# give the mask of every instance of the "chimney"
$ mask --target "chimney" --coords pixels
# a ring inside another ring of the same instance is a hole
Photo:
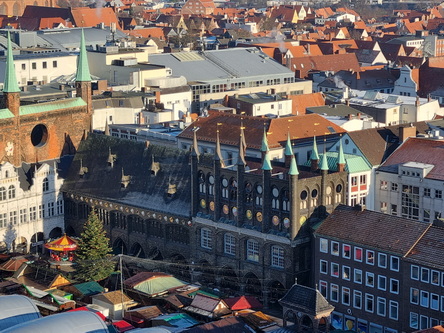
[[[357,119],[361,119],[362,114],[359,112],[357,114]]]
[[[404,127],[400,127],[399,130],[399,142],[403,142],[409,137],[416,137],[416,127],[411,124],[409,125],[411,126]]]
[[[139,125],[141,125],[145,124],[145,119],[143,115],[143,114],[142,110],[140,113],[139,111]]]
[[[420,106],[420,103],[419,96],[417,96],[415,102],[415,106],[418,107]]]
[[[161,94],[160,90],[156,90],[155,93],[155,100],[156,104],[159,103],[160,103],[160,98]]]
[[[59,86],[59,90],[62,91],[66,90],[65,89],[65,85],[64,84],[60,84]]]

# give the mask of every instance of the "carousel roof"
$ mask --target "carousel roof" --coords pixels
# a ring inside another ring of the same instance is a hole
[[[65,235],[53,241],[49,242],[45,244],[45,248],[56,251],[69,251],[76,250],[77,248],[77,241],[70,237],[65,234]]]

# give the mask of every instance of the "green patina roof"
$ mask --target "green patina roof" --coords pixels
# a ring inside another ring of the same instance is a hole
[[[177,288],[185,285],[185,283],[171,276],[161,276],[163,277],[158,277],[146,280],[134,286],[134,289],[140,291],[149,295],[154,295],[162,293],[167,291],[171,289]]]
[[[101,285],[94,281],[90,281],[92,282],[87,282],[79,284],[74,285],[73,287],[75,287],[81,294],[86,296],[104,292],[104,288]]]
[[[350,173],[354,173],[366,171],[371,171],[371,166],[367,162],[365,158],[361,156],[348,154],[344,154],[345,162],[345,171]],[[339,152],[326,152],[327,160],[328,170],[337,171],[337,165],[339,161]],[[311,166],[311,161],[307,161],[304,166]],[[323,160],[323,153],[321,157]]]
[[[13,92],[20,92],[20,90],[17,82],[14,64],[12,53],[12,49],[9,30],[7,36],[7,46],[6,67],[4,83],[4,87],[3,91],[12,93]]]
[[[319,160],[319,156],[317,147],[316,138],[317,137],[314,137],[313,148],[310,158],[310,160]]]
[[[293,156],[290,163],[289,175],[298,175],[299,173],[297,166],[296,161],[294,157],[295,156]]]
[[[85,39],[83,30],[82,29],[81,38],[80,49],[80,53],[78,57],[77,70],[76,77],[76,81],[91,81],[91,77],[89,69],[88,61],[85,44]]]
[[[268,151],[269,149],[267,137],[265,129],[264,130],[263,137],[261,147],[261,151],[264,152]]]
[[[197,290],[189,294],[187,294],[188,296],[193,297],[197,294],[201,294],[207,296],[215,298],[219,298],[220,297],[212,293],[205,291],[201,290]]]
[[[291,143],[290,137],[288,134],[287,139],[287,140],[284,153],[287,157],[288,156],[293,155],[293,151]]]
[[[57,101],[45,103],[41,103],[29,105],[25,105],[20,107],[20,115],[27,115],[51,111],[68,108],[86,106],[86,102],[82,98],[78,97],[76,98],[68,99]]]
[[[264,159],[262,166],[262,170],[272,170],[271,162],[268,150],[265,154]]]
[[[323,170],[329,170],[329,166],[327,161],[327,157],[325,153],[322,156],[321,166],[320,169]]]
[[[4,119],[13,118],[14,116],[12,112],[8,109],[0,109],[0,119]]]

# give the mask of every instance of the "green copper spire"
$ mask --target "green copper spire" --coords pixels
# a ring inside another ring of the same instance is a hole
[[[265,153],[265,154],[261,170],[266,170],[271,171],[272,169],[271,162],[269,154],[269,153],[268,149]]]
[[[341,139],[339,142],[339,149],[338,164],[342,164],[345,165],[346,163],[343,150],[342,141]]]
[[[313,148],[310,158],[310,160],[319,160],[319,156],[317,146],[316,140],[316,136],[314,136]]]
[[[299,173],[294,155],[293,154],[290,164],[289,175],[293,175],[294,176],[299,175]]]
[[[293,155],[293,151],[290,138],[290,133],[287,134],[287,139],[286,146],[284,152],[285,156],[289,156]]]
[[[261,152],[265,152],[269,150],[268,142],[266,132],[264,127],[264,129],[262,143],[261,148]]]
[[[327,158],[327,155],[325,151],[324,152],[324,153],[322,157],[321,165],[320,169],[324,171],[329,170]]]
[[[82,30],[81,35],[80,52],[78,57],[77,70],[76,77],[76,81],[84,82],[91,81],[91,77],[89,69],[88,60],[86,51],[85,40],[83,29]]]
[[[14,64],[12,52],[12,49],[10,37],[10,33],[8,30],[7,35],[7,48],[6,67],[4,84],[4,88],[3,91],[9,93],[20,92],[20,90],[17,82]]]

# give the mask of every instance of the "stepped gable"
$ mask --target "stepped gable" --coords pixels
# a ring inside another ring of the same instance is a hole
[[[62,190],[65,192],[99,197],[136,207],[161,211],[167,211],[176,215],[189,216],[190,212],[190,199],[191,195],[190,180],[189,153],[178,149],[154,145],[146,146],[142,143],[95,134],[90,134],[86,140],[82,141],[75,156]],[[89,171],[81,177],[79,173],[81,163]],[[159,167],[152,170],[153,162]],[[114,162],[110,163],[109,159],[112,154]]]

